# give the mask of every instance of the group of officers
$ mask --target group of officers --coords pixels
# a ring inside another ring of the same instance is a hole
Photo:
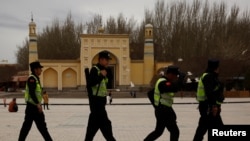
[[[89,75],[87,82],[90,111],[85,139],[85,141],[92,141],[99,128],[107,141],[117,141],[113,135],[111,122],[108,117],[105,107],[106,103],[108,75],[110,75],[106,68],[108,67],[111,58],[109,52],[103,51],[99,53],[98,63],[91,68]],[[197,99],[199,102],[199,107],[200,117],[193,141],[202,141],[205,134],[209,128],[212,128],[222,126],[223,124],[220,114],[221,108],[221,104],[224,100],[222,83],[218,80],[219,68],[219,60],[212,59],[208,60],[207,68],[201,77],[198,83],[197,94]],[[178,66],[169,66],[164,69],[164,74],[158,79],[154,85],[154,102],[156,122],[156,127],[143,141],[153,141],[162,135],[165,128],[167,128],[170,133],[170,141],[178,141],[179,137],[179,129],[176,122],[177,117],[173,108],[172,107],[174,95],[180,88],[180,83],[183,79],[180,78],[180,72]],[[31,72],[32,72],[27,81],[26,86],[25,99],[27,104],[26,105],[25,116],[23,124],[19,134],[19,141],[24,141],[28,134],[34,121],[40,133],[46,141],[52,141],[52,139],[47,128],[44,115],[41,104],[42,98],[42,88],[39,79],[43,66],[37,61],[30,64]]]

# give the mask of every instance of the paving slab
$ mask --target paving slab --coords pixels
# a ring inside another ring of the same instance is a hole
[[[112,122],[114,137],[119,141],[142,141],[155,127],[155,118],[153,108],[149,103],[148,99],[144,98],[122,98],[118,99],[114,99],[112,105],[107,105],[106,107],[109,117]],[[88,100],[80,98],[50,98],[50,110],[46,110],[44,111],[48,129],[52,137],[56,141],[80,141],[84,140],[89,112]],[[180,136],[179,141],[192,141],[192,139],[198,123],[199,115],[197,108],[197,103],[194,98],[175,98],[175,103],[173,107],[177,115],[177,120],[180,131]],[[239,124],[250,125],[250,98],[227,98],[222,107],[222,118],[225,124]],[[0,105],[0,114],[1,112],[0,121],[1,121],[0,128],[0,140],[13,141],[17,141],[19,133],[24,117],[24,113],[25,107],[23,99],[18,98],[17,101],[20,104],[18,113],[9,113],[7,109],[2,105]],[[43,141],[43,140],[34,123],[28,136],[26,141]],[[163,135],[156,141],[164,141],[169,140],[169,133],[166,129]],[[98,131],[93,141],[105,141],[105,140],[100,131]],[[204,141],[207,141],[207,136],[206,134]],[[7,99],[8,103],[11,99]]]

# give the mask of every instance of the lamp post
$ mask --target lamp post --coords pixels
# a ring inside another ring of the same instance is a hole
[[[182,58],[178,58],[177,60],[178,62],[182,62],[184,60]]]
[[[183,60],[182,58],[178,58],[177,61],[179,65],[184,61]],[[180,94],[181,98],[183,98],[183,91],[181,87]],[[179,67],[180,67],[181,66],[179,66]]]
[[[183,58],[182,60],[182,58],[178,58],[177,60],[178,64],[178,67],[182,67]]]

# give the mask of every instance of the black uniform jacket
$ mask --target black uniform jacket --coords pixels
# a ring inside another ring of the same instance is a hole
[[[202,81],[203,81],[204,88],[206,96],[207,96],[207,101],[209,105],[209,106],[216,105],[216,101],[218,101],[222,102],[224,99],[223,97],[221,100],[220,95],[222,95],[223,91],[223,87],[219,81],[218,78],[218,74],[214,72],[207,72],[208,74],[204,77]]]
[[[98,75],[98,71],[96,67],[92,67],[90,71],[90,80],[89,81],[90,87],[92,87],[100,83],[101,83],[101,82],[105,77],[104,76],[100,74],[101,75]],[[104,70],[107,69],[98,63],[96,66],[101,70]]]
[[[106,104],[106,97],[104,97],[94,96],[97,94],[93,93],[95,94],[89,94],[90,106],[90,110],[93,112],[101,112],[105,110],[105,108],[104,108]],[[101,81],[106,77],[100,74],[99,76],[98,74],[98,71],[96,67],[92,67],[90,71],[89,82],[90,87],[96,86],[97,85],[101,83]],[[98,63],[96,66],[101,70],[107,69]]]

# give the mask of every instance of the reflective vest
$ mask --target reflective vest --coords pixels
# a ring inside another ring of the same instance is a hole
[[[35,77],[37,76],[32,75],[28,76],[31,77],[35,78],[36,82],[36,86],[35,93],[37,99],[40,104],[42,100],[42,88],[37,78]],[[32,104],[36,105],[36,104],[31,97],[29,93],[29,88],[27,83],[26,82],[25,94],[25,98],[26,104],[28,102]]]
[[[107,87],[108,79],[106,76],[101,82],[92,87],[92,94],[95,96],[106,97],[107,95]],[[100,75],[100,70],[97,66],[93,66],[98,70],[98,75]],[[98,88],[99,86],[99,90]]]
[[[156,106],[160,106],[158,105],[160,104],[170,107],[172,106],[173,102],[174,93],[172,92],[164,93],[160,93],[160,92],[158,87],[160,82],[165,81],[167,80],[165,78],[161,78],[159,79],[158,79],[155,86],[154,97],[154,103]]]
[[[198,101],[205,101],[207,99],[205,94],[204,85],[202,81],[203,79],[208,73],[203,73],[203,74],[200,79],[198,83],[197,92],[197,98],[196,96],[197,100]]]
[[[197,92],[197,101],[203,101],[207,100],[207,97],[205,93],[203,81],[202,81],[204,78],[208,73],[203,73],[203,74],[200,79],[198,83]],[[218,90],[219,86],[215,86],[217,87],[214,89],[214,91]],[[222,104],[221,103],[217,101],[216,103],[218,104]]]

